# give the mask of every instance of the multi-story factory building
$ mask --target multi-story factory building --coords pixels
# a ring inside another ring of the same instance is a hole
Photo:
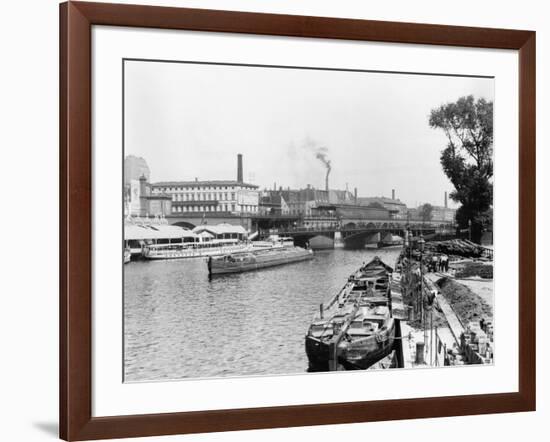
[[[168,195],[171,199],[171,214],[211,213],[240,214],[258,214],[259,196],[258,186],[243,182],[242,155],[238,154],[237,180],[211,180],[203,181],[196,179],[192,181],[180,181],[158,182],[152,184],[152,195]]]

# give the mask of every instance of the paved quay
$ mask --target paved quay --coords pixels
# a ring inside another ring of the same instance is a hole
[[[443,296],[438,293],[435,298],[435,301],[443,313],[448,323],[449,329],[453,336],[457,344],[460,343],[460,336],[465,331],[464,327],[462,323],[454,311],[451,306]],[[446,274],[440,273],[429,273],[424,276],[435,284],[441,277],[446,276]]]

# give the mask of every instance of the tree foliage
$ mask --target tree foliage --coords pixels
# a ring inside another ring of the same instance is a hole
[[[458,99],[455,103],[447,103],[431,111],[429,123],[432,128],[442,129],[448,140],[447,146],[441,153],[440,160],[445,173],[455,188],[450,194],[450,198],[462,205],[457,212],[457,221],[460,227],[464,228],[468,226],[468,220],[472,221],[472,235],[475,240],[479,240],[484,229],[488,227],[488,221],[492,222],[493,178],[493,102],[481,98],[476,101],[473,96],[469,95]]]

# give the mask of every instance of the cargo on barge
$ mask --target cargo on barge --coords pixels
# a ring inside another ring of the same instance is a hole
[[[343,288],[328,303],[320,305],[320,310],[309,327],[305,340],[306,353],[309,361],[309,371],[332,371],[342,367],[349,370],[358,369],[366,369],[393,352],[396,328],[395,320],[392,316],[391,303],[390,282],[393,269],[382,261],[379,257],[375,258],[351,275]]]
[[[208,260],[208,269],[210,275],[215,275],[245,272],[308,260],[313,258],[313,251],[299,247],[279,247],[275,246],[270,248],[255,250],[243,253],[229,254],[217,257],[210,257]]]

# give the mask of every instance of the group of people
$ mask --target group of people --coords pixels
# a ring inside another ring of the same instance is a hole
[[[449,259],[447,255],[443,254],[438,255],[434,253],[428,261],[428,270],[434,272],[448,272],[449,268]]]

